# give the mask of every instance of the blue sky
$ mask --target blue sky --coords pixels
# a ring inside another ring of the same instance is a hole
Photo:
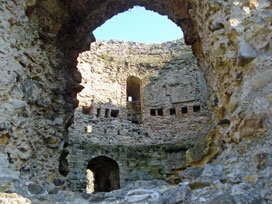
[[[105,22],[102,26],[97,28],[93,33],[97,40],[106,40],[116,39],[126,41],[131,41],[147,43],[161,43],[167,41],[178,39],[183,37],[182,30],[174,23],[165,16],[161,16],[161,15],[152,11],[145,10],[145,8],[137,6],[123,13],[117,15]]]

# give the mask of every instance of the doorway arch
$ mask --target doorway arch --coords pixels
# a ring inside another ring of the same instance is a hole
[[[132,123],[139,124],[141,123],[141,115],[142,111],[141,102],[141,80],[137,77],[133,76],[129,76],[127,79],[127,104],[128,118]]]
[[[95,192],[110,192],[110,191],[118,189],[120,186],[120,179],[119,166],[117,162],[110,158],[105,156],[100,156],[94,158],[90,160],[87,166],[87,184],[86,189],[88,194]]]

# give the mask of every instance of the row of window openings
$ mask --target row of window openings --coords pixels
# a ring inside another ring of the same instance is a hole
[[[161,108],[157,109],[150,109],[150,115],[153,116],[157,116],[155,115],[162,116],[164,115],[164,110]],[[188,112],[188,107],[182,107],[181,109],[181,113],[183,114],[187,114]],[[172,115],[176,115],[176,108],[173,108],[169,109],[169,114]],[[193,112],[200,112],[200,106],[198,105],[194,106],[193,107]]]
[[[119,114],[119,110],[113,110],[115,109],[109,110],[111,109],[105,109],[105,117],[108,118],[110,117],[117,118]],[[160,109],[150,109],[150,115],[154,116],[159,115],[157,116],[162,116],[164,115],[164,111],[161,107]],[[188,112],[188,107],[182,107],[181,109],[181,113],[183,114],[187,114]],[[170,110],[169,108],[169,114],[172,115],[176,115],[176,110],[175,108],[171,108]],[[197,106],[193,106],[193,112],[200,112],[200,107],[198,104]],[[96,117],[101,117],[101,108],[98,108],[97,110]]]
[[[116,118],[117,118],[119,114],[119,110],[114,109],[110,110],[111,109],[105,109],[105,115],[103,115],[107,118],[111,117]],[[101,108],[97,108],[96,118],[97,117],[101,117]]]

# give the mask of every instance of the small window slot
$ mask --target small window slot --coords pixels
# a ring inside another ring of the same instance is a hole
[[[156,116],[156,109],[150,109],[150,115],[152,116]]]
[[[200,106],[199,105],[195,105],[194,107],[193,105],[193,112],[200,112]]]
[[[91,110],[92,110],[92,106],[83,106],[82,109],[82,113],[85,114],[90,114]]]
[[[169,109],[170,116],[171,115],[176,115],[176,109],[174,108],[173,108]]]
[[[159,116],[163,116],[163,109],[161,108],[159,109],[157,109],[157,113]]]
[[[188,112],[188,108],[186,107],[182,107],[181,110],[182,114],[187,114]]]
[[[101,108],[97,108],[97,112],[96,117],[100,117],[101,113]]]
[[[128,96],[128,102],[132,102],[133,100],[132,96]]]
[[[111,110],[107,109],[105,111],[105,117],[108,118],[109,116],[110,111]]]
[[[119,114],[119,110],[111,110],[111,117],[117,118]]]

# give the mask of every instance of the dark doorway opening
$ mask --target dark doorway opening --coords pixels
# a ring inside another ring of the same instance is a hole
[[[100,156],[93,159],[88,163],[87,170],[87,185],[86,187],[87,193],[100,192],[110,192],[110,191],[118,189],[120,186],[120,182],[119,167],[117,163],[117,162],[112,159],[105,156]]]
[[[132,123],[139,124],[141,123],[142,108],[141,107],[141,80],[138,78],[133,76],[129,76],[127,80],[127,104],[128,116],[128,120],[132,121]]]

